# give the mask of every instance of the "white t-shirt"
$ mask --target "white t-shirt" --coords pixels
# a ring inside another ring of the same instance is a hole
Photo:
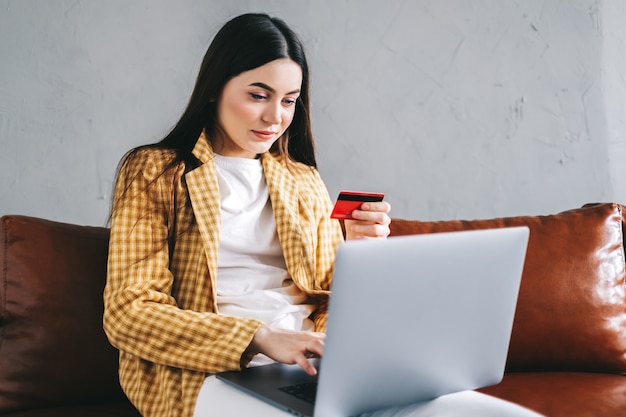
[[[219,313],[241,317],[256,318],[273,327],[295,330],[314,330],[314,323],[307,317],[314,311],[314,305],[306,304],[307,296],[296,287],[288,274],[278,236],[267,185],[260,159],[254,159],[224,156],[216,154],[215,159],[220,193],[222,222],[218,255],[217,300]],[[269,359],[257,354],[251,365],[267,363]]]

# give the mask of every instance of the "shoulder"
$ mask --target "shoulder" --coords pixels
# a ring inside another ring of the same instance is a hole
[[[332,203],[326,186],[318,170],[314,167],[299,162],[291,161],[286,163],[281,160],[281,163],[294,179],[297,186],[298,199],[300,203],[300,212],[303,213],[308,210],[311,210],[318,215],[324,216],[331,211]]]
[[[320,181],[321,179],[316,168],[293,160],[287,160],[278,154],[268,153],[263,156],[272,165],[277,165],[288,172],[291,175],[298,180],[305,180]]]
[[[132,189],[136,190],[130,195],[139,195],[136,193],[145,193],[149,191],[154,191],[166,187],[171,187],[175,180],[181,176],[184,170],[184,166],[182,162],[177,162],[176,154],[175,150],[152,147],[140,147],[127,152],[121,160],[116,181],[116,188],[118,193]]]
[[[120,167],[120,176],[133,177],[140,175],[145,178],[154,180],[164,173],[172,165],[176,158],[176,154],[174,150],[151,147],[140,147],[132,150],[126,153],[122,159]]]
[[[277,171],[284,175],[292,177],[298,185],[299,193],[312,196],[319,196],[324,197],[326,194],[326,187],[318,171],[315,167],[310,166],[303,163],[291,160],[287,161],[279,155],[268,154],[269,164],[280,167]]]
[[[180,179],[184,170],[184,163],[178,160],[175,150],[147,146],[134,149],[125,154],[121,161],[118,169],[116,182],[117,186],[127,187],[131,185],[145,189],[162,187],[158,184],[168,184],[171,186],[175,181]]]

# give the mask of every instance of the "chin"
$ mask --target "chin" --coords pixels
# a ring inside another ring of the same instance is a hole
[[[271,149],[274,142],[270,142],[272,143],[263,144],[259,146],[255,146],[250,149],[253,152],[257,154],[261,154],[267,152]]]

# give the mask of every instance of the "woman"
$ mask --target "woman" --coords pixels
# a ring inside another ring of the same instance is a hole
[[[272,361],[299,364],[307,373],[316,373],[308,358],[322,355],[329,289],[336,248],[344,238],[339,221],[330,219],[331,199],[317,171],[310,122],[308,65],[300,41],[283,21],[263,14],[246,14],[230,20],[216,35],[205,56],[188,105],[179,122],[161,142],[132,150],[122,160],[117,178],[111,218],[111,234],[105,302],[104,328],[112,344],[120,350],[120,380],[124,391],[144,416],[192,416],[201,387],[209,374]],[[345,224],[345,239],[385,238],[389,233],[388,203],[365,203]]]

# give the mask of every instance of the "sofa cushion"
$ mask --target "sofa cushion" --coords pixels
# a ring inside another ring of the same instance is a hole
[[[457,220],[428,222],[394,219],[391,225],[392,235],[416,234],[525,225],[530,228],[530,236],[509,350],[507,370],[550,370],[626,372],[626,314],[624,245],[622,219],[622,206],[615,204],[597,204],[552,215],[540,216],[525,216],[479,220]]]
[[[513,402],[550,417],[611,417],[626,416],[626,376],[613,374],[584,372],[513,372],[505,374],[502,382],[497,385],[480,389],[480,392]]]
[[[105,282],[108,239],[108,229],[77,226],[21,216],[5,216],[1,218],[0,279],[0,414],[11,411],[70,404],[99,403],[126,401],[119,385],[117,373],[118,363],[117,352],[108,342],[102,328],[103,301],[102,294]]]

